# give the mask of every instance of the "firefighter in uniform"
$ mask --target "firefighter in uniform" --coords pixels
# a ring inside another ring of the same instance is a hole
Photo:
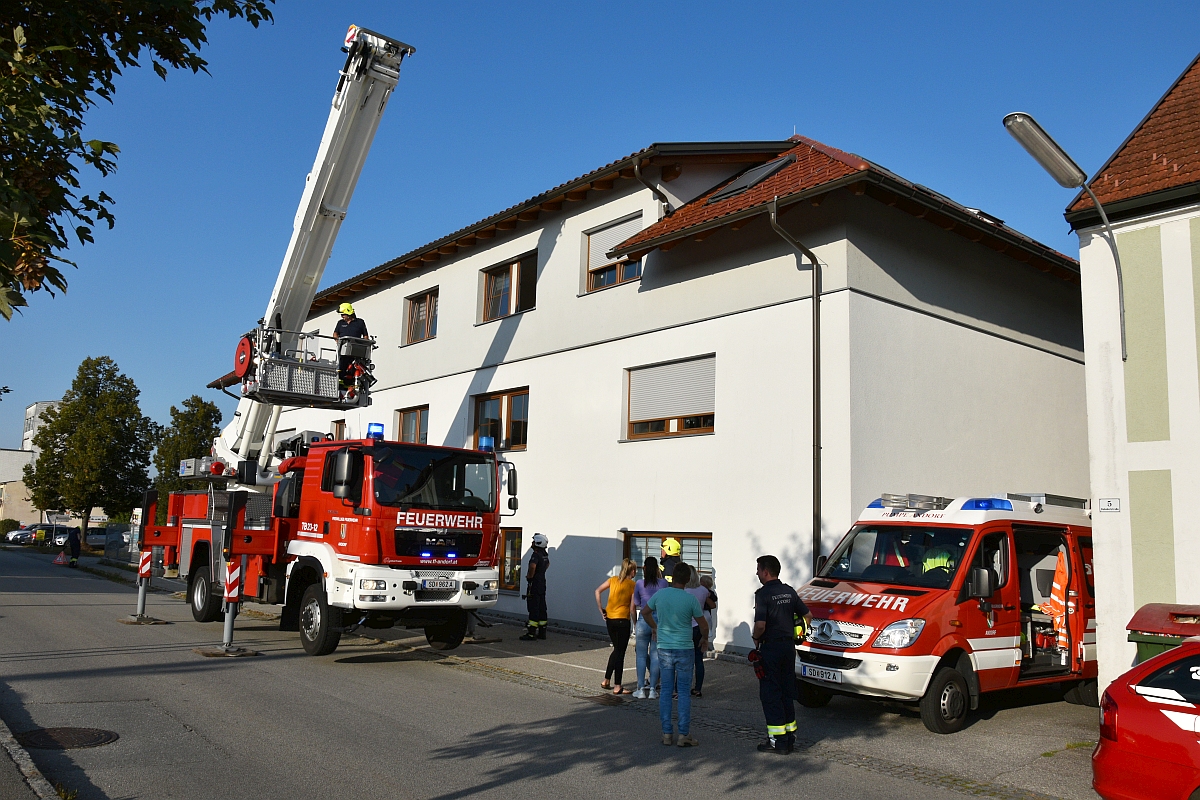
[[[547,551],[548,539],[544,534],[536,533],[533,537],[528,569],[526,573],[527,586],[526,595],[528,614],[527,632],[518,638],[527,641],[538,639],[546,639],[546,629],[548,617],[546,601],[546,582],[545,575],[550,563]]]
[[[755,612],[752,636],[757,648],[763,673],[760,680],[760,698],[767,724],[768,740],[758,746],[758,751],[784,754],[792,752],[797,728],[794,705],[795,693],[795,644],[798,628],[806,629],[811,620],[809,610],[792,587],[779,581],[781,566],[776,556],[766,555],[757,558],[757,575],[762,587],[755,592]]]
[[[68,566],[72,568],[77,568],[81,547],[79,529],[71,528],[68,533],[67,543],[70,551],[70,557]]]
[[[336,341],[342,337],[368,338],[368,332],[365,322],[357,317],[351,303],[342,303],[339,307],[339,314],[341,318],[334,328],[333,337]],[[352,385],[352,380],[349,375],[349,370],[354,358],[350,356],[339,356],[339,381],[343,389]]]
[[[680,563],[681,545],[679,541],[671,536],[662,541],[660,564],[661,574],[670,584],[672,581],[672,576],[675,566]]]

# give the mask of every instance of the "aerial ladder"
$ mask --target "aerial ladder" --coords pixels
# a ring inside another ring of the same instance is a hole
[[[346,409],[361,408],[370,404],[373,340],[343,337],[338,339],[302,329],[388,100],[398,82],[401,61],[416,51],[412,46],[357,26],[350,26],[344,41],[346,61],[341,71],[325,130],[296,215],[292,235],[266,310],[256,327],[243,336],[236,347],[234,371],[208,385],[240,400],[233,418],[213,443],[212,458],[190,468],[208,471],[212,477],[232,477],[235,488],[262,491],[278,480],[272,445],[283,406]],[[228,390],[240,384],[240,396]]]

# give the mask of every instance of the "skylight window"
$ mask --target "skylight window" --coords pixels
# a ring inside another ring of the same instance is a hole
[[[748,170],[722,189],[714,194],[707,200],[706,204],[710,204],[742,193],[770,177],[795,161],[795,155],[789,155]]]

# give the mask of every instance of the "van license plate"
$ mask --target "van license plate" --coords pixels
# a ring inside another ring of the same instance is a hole
[[[840,671],[806,665],[802,665],[802,676],[833,683],[842,683],[842,676]]]
[[[424,579],[422,582],[422,589],[427,590],[452,590],[457,589],[457,581],[446,579]]]

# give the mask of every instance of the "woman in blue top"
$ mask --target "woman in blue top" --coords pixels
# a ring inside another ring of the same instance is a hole
[[[661,576],[657,559],[653,557],[647,557],[643,566],[643,579],[636,582],[631,602],[631,616],[637,619],[635,634],[635,646],[637,677],[637,688],[633,695],[633,699],[657,699],[660,668],[658,658],[657,649],[652,630],[645,618],[645,605],[654,594],[671,585]],[[649,668],[649,683],[645,682],[647,667]]]

